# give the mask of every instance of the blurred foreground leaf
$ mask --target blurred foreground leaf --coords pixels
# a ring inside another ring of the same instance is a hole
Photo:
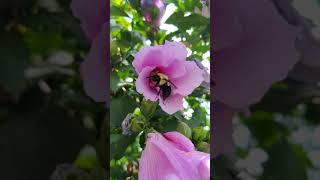
[[[0,47],[0,52],[1,56],[0,63],[0,84],[10,93],[16,97],[20,95],[26,86],[26,80],[24,76],[24,70],[26,69],[29,56],[29,52],[24,45],[23,41],[16,35],[10,33],[0,32],[0,40],[1,38]]]

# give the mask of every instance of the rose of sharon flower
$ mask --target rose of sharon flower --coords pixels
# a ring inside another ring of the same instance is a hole
[[[201,70],[194,61],[186,61],[187,53],[186,47],[181,42],[167,42],[163,45],[142,48],[139,52],[134,55],[133,65],[138,75],[138,78],[136,82],[136,88],[138,92],[144,95],[147,100],[155,101],[159,100],[160,105],[163,110],[169,114],[172,114],[183,109],[183,97],[188,95],[203,82],[202,70]]]
[[[295,48],[295,42],[299,29],[287,23],[285,19],[277,12],[276,8],[271,1],[241,0],[226,0],[224,1],[213,1],[213,20],[211,24],[214,32],[214,64],[212,70],[211,76],[215,86],[212,88],[214,93],[214,100],[212,105],[213,111],[213,128],[211,140],[212,149],[215,155],[233,152],[232,127],[232,118],[234,113],[241,111],[258,102],[271,86],[275,82],[279,81],[286,77],[288,73],[298,61],[298,54]]]
[[[317,1],[309,0],[305,1],[301,1],[297,0],[293,1],[289,0],[274,0],[274,2],[283,16],[284,16],[289,23],[302,29],[303,30],[299,35],[296,42],[296,46],[301,55],[299,62],[290,73],[289,76],[290,78],[308,83],[318,83],[320,80],[320,60],[319,62],[320,54],[320,23],[319,18],[320,6],[318,6]]]
[[[107,61],[108,57],[108,53],[109,45],[107,37],[109,37],[108,29],[109,23],[107,20],[107,1],[103,0],[72,0],[71,6],[73,13],[81,22],[81,26],[89,39],[92,43],[90,51],[81,65],[80,70],[81,76],[83,80],[85,92],[89,96],[94,100],[98,102],[106,102],[108,97],[109,83],[107,78],[109,69]]]
[[[166,5],[163,0],[141,0],[141,5],[143,12],[143,14],[147,23],[151,24],[155,27],[156,27],[160,26],[161,20],[165,13],[166,7]]]
[[[183,180],[210,180],[210,155],[202,152],[196,151],[194,146],[190,140],[183,135],[177,132],[167,132],[162,135],[158,133],[149,133],[145,148],[142,154],[141,158],[139,162],[139,180],[162,180],[166,179]]]

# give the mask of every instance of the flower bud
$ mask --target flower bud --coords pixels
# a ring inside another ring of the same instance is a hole
[[[127,135],[131,135],[130,126],[129,128],[131,120],[134,116],[133,114],[129,113],[123,121],[121,125],[122,129],[122,134]]]
[[[206,139],[208,134],[208,130],[207,132],[203,127],[197,127],[193,129],[192,138],[194,141],[198,142],[202,141]]]
[[[205,67],[200,61],[194,60],[194,61],[197,65],[203,72],[202,75],[204,79],[201,85],[201,87],[202,85],[205,89],[210,90],[210,74],[208,68]]]
[[[144,126],[145,118],[142,116],[138,116],[134,117],[131,121],[130,125],[130,129],[132,132],[136,132],[138,133],[142,131],[144,129],[145,125]]]
[[[83,148],[82,148],[77,158],[74,163],[76,166],[76,167],[87,170],[91,170],[97,167],[98,167],[99,163],[98,161],[96,152],[93,146],[89,145],[87,145]]]
[[[203,152],[210,153],[210,144],[206,142],[202,141],[203,142],[198,143],[196,147],[197,147],[198,150]]]
[[[143,13],[144,16],[147,23],[152,25],[155,27],[161,26],[160,25],[160,23],[162,18],[164,14],[166,9],[166,5],[163,0],[141,0],[141,6]]]
[[[179,132],[188,138],[191,138],[192,132],[191,128],[184,122],[183,121],[179,121],[177,128],[178,133]]]

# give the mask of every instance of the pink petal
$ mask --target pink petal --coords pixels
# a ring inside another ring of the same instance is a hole
[[[140,161],[139,170],[139,180],[148,180],[152,179],[159,180],[167,179],[190,180],[197,180],[198,171],[195,166],[193,166],[183,154],[182,152],[178,152],[161,134],[156,133],[152,133],[147,136],[149,137],[147,141],[145,149],[142,154]]]
[[[159,68],[161,71],[169,77],[169,79],[176,78],[180,77],[186,74],[186,70],[187,71],[185,66],[186,62],[184,61],[177,60],[173,61],[168,67],[163,68]]]
[[[103,102],[107,101],[108,96],[109,84],[107,76],[108,76],[108,72],[107,54],[108,46],[106,42],[108,24],[105,24],[104,28],[100,33],[93,41],[92,46],[89,53],[80,67],[80,72],[83,80],[85,93],[96,101],[99,102]]]
[[[160,105],[162,109],[162,110],[171,115],[180,110],[183,110],[183,96],[176,94],[174,95],[170,95],[164,102],[162,98],[158,98],[160,99]]]
[[[134,67],[136,72],[139,73],[140,73],[143,68],[142,66],[142,62],[143,62],[145,57],[148,52],[149,54],[149,51],[151,51],[153,47],[147,46],[144,47],[139,50],[141,51],[139,51],[135,54],[134,55],[134,59],[132,63],[132,64]]]
[[[177,173],[175,169],[168,159],[159,147],[148,142],[142,154],[141,158],[139,162],[139,180],[160,180],[164,179],[169,178],[169,177],[173,179],[182,180]]]
[[[146,66],[159,67],[166,67],[171,64],[174,60],[185,60],[187,54],[186,51],[185,47],[182,43],[172,42],[166,42],[166,44],[157,46],[150,47],[146,47],[142,48],[139,52],[134,55],[134,60],[132,64],[133,64],[137,73],[140,73],[142,69]]]
[[[297,29],[290,25],[279,15],[271,1],[260,1],[252,0],[234,1],[228,6],[234,6],[231,8],[238,8],[240,21],[243,26],[243,32],[242,40],[232,46],[220,50],[215,53],[215,60],[212,78],[216,85],[214,89],[216,99],[230,106],[238,108],[243,108],[259,101],[273,83],[284,79],[298,59],[298,55],[295,48],[294,43],[297,36]],[[221,36],[216,33],[215,37]],[[223,18],[217,15],[216,18]],[[269,27],[271,23],[273,28]],[[255,7],[253,10],[251,7]]]
[[[173,143],[176,147],[176,148],[187,152],[190,151],[194,151],[195,149],[193,144],[190,140],[180,133],[176,132],[172,131],[174,132],[168,132],[163,134],[164,137],[169,141]]]
[[[214,36],[213,41],[215,51],[218,51],[224,48],[226,48],[236,44],[237,43],[242,39],[243,31],[243,27],[241,23],[240,22],[240,15],[239,10],[235,4],[234,0],[224,0],[222,1],[214,1],[213,10],[213,18],[212,22],[214,34],[218,34],[218,36]]]
[[[206,158],[201,161],[198,167],[198,170],[201,177],[201,180],[209,180],[210,178],[210,156],[207,156]]]
[[[171,56],[172,60],[186,60],[187,54],[186,46],[183,43],[179,42],[174,42],[166,41],[164,45],[165,50],[163,51],[167,52],[168,55]]]
[[[146,47],[141,50],[136,54],[135,53],[135,58],[133,62],[133,66],[134,66],[137,73],[140,73],[144,67],[148,66],[153,67],[157,67],[168,66],[169,62],[170,64],[171,62],[166,54],[163,50],[163,47],[161,46],[155,46],[153,47]]]
[[[157,99],[157,94],[156,90],[155,90],[150,87],[149,80],[148,78],[151,72],[155,68],[151,67],[147,66],[148,67],[144,67],[138,77],[135,84],[136,84],[136,89],[139,93],[144,95],[145,98],[152,101],[156,101]]]
[[[221,154],[223,154],[230,153],[234,151],[234,145],[232,135],[233,129],[232,120],[233,116],[236,111],[237,110],[232,109],[224,104],[217,101],[215,101],[210,105],[213,110],[212,118],[213,116],[211,139],[211,148],[213,152],[213,157],[215,157]]]
[[[181,95],[186,96],[192,93],[194,89],[201,85],[201,84],[203,81],[204,80],[202,75],[203,71],[197,66],[195,62],[191,61],[186,61],[185,63],[186,71],[185,75],[181,77],[170,80],[175,84],[176,88],[173,88],[174,92],[174,94],[177,93]]]
[[[83,28],[88,37],[92,40],[96,37],[96,36],[101,30],[103,26],[103,24],[107,22],[107,1],[103,0],[89,0],[91,1],[85,0],[72,0],[71,6],[74,16],[75,16],[80,19],[82,28]]]
[[[209,180],[210,178],[210,154],[202,152],[197,151],[193,151],[191,156],[188,157],[189,161],[190,159],[190,163],[191,163],[197,167],[200,177],[201,180]]]

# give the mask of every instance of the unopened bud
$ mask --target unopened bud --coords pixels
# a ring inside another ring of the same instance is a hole
[[[129,113],[123,121],[121,126],[122,128],[122,134],[127,135],[131,135],[132,132],[130,130],[130,124],[131,120],[134,116],[133,114]]]
[[[179,132],[188,138],[191,138],[192,132],[191,128],[184,122],[183,121],[179,121],[177,128],[178,133]]]
[[[93,146],[89,145],[87,145],[83,148],[82,148],[77,158],[74,163],[76,166],[76,167],[87,170],[91,170],[97,167],[99,164],[97,157],[96,151]]]
[[[208,131],[206,130],[202,127],[197,127],[193,129],[192,138],[194,141],[198,142],[202,141],[206,139],[208,134]]]
[[[145,120],[143,116],[136,116],[138,117],[134,117],[131,121],[130,126],[130,130],[133,132],[141,132],[144,128],[145,127],[144,124]]]
[[[156,27],[160,26],[161,20],[164,14],[166,9],[166,5],[163,0],[141,0],[141,5],[145,19],[148,24],[152,24],[155,28]]]
[[[197,144],[197,148],[198,150],[203,152],[210,153],[210,144],[206,142],[202,142],[204,141],[201,142]]]

